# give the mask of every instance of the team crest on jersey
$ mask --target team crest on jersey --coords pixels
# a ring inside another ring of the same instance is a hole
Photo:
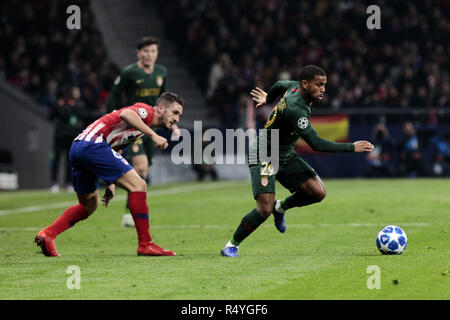
[[[301,117],[298,121],[298,127],[301,129],[306,129],[308,126],[309,122],[307,118],[305,117]]]
[[[157,85],[160,87],[162,86],[163,82],[163,77],[161,76],[157,76],[156,81]]]
[[[145,80],[143,79],[138,79],[137,81],[136,79],[136,84],[139,84],[143,82]]]
[[[262,176],[261,179],[261,183],[265,188],[268,184],[268,177],[266,176]]]
[[[139,107],[138,112],[141,118],[145,119],[145,117],[146,119],[148,114],[147,112],[144,108],[140,108]]]

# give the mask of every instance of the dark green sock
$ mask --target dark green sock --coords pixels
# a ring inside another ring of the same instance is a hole
[[[283,210],[287,210],[291,208],[296,207],[302,206],[302,196],[303,194],[299,191],[297,191],[290,196],[280,202],[280,205]]]
[[[280,205],[283,210],[286,210],[290,208],[287,207],[286,200],[288,199],[285,199],[280,201]]]
[[[266,218],[263,218],[256,209],[254,209],[246,215],[242,220],[240,224],[233,235],[232,239],[230,240],[233,244],[237,246],[266,220]]]
[[[308,205],[317,202],[316,200],[312,199],[311,198],[311,197],[300,191],[298,191],[293,194],[280,202],[280,205],[282,209],[287,210],[294,207],[300,207]]]

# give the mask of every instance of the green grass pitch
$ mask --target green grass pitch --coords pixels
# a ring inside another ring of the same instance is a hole
[[[68,193],[53,194],[43,191],[0,192],[0,299],[267,299],[271,300],[328,299],[450,299],[450,180],[439,179],[391,180],[324,180],[328,194],[323,202],[303,208],[292,209],[287,214],[287,231],[282,235],[274,228],[272,216],[240,245],[240,257],[236,259],[220,257],[219,252],[232,235],[243,216],[255,206],[249,181],[233,181],[175,184],[150,187],[149,198],[152,236],[156,243],[177,253],[177,257],[140,257],[136,256],[137,238],[135,229],[121,227],[125,193],[119,190],[109,208],[100,207],[91,217],[60,235],[56,240],[56,246],[62,256],[58,258],[45,258],[33,241],[35,234],[59,216],[65,207],[75,203],[75,195]],[[400,256],[383,256],[377,250],[375,240],[378,231],[387,224],[394,224],[403,228],[408,236],[408,247]],[[68,289],[67,282],[71,274],[65,273],[70,265],[79,266],[81,274],[81,289]],[[381,289],[369,289],[367,283],[372,274],[367,269],[371,265],[379,266]],[[284,198],[289,193],[277,184],[277,198]]]

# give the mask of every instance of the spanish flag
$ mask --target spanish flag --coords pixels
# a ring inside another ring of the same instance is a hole
[[[311,124],[316,131],[319,137],[333,141],[338,142],[349,142],[349,120],[348,115],[344,114],[339,115],[323,116],[312,116],[310,119]],[[311,148],[304,140],[300,138],[297,142],[295,147],[295,151],[300,154],[313,154],[320,153],[311,149]]]

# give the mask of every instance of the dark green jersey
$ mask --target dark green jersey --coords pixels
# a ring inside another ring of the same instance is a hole
[[[167,91],[167,71],[165,67],[157,64],[155,64],[153,73],[149,74],[140,68],[136,62],[124,68],[115,81],[108,100],[107,103],[107,111],[108,113],[125,106],[119,106],[120,96],[124,91],[126,98],[126,103],[128,106],[138,102],[142,102],[152,106],[154,106],[157,99],[161,94]]]
[[[302,97],[298,81],[278,81],[270,88],[266,99],[267,103],[273,103],[278,96],[284,94],[273,109],[265,125],[265,129],[268,129],[267,136],[268,152],[270,152],[271,138],[270,130],[275,129],[279,129],[279,163],[285,163],[296,157],[296,153],[294,149],[297,140],[301,137],[316,151],[329,152],[354,152],[354,145],[351,143],[338,143],[328,140],[320,138],[310,123],[311,109],[305,102]]]

